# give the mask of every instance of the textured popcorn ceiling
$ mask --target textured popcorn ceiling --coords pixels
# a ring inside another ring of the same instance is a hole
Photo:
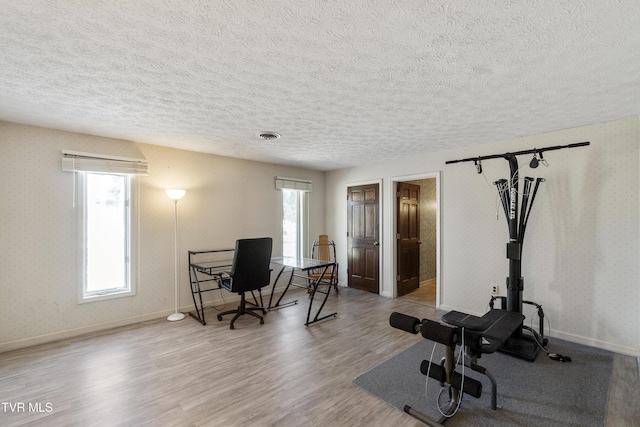
[[[522,0],[308,1],[66,0],[0,0],[0,119],[29,124],[243,158],[327,170],[386,159],[538,133],[640,115],[640,0]],[[283,137],[272,142],[258,139],[259,132],[276,131]]]

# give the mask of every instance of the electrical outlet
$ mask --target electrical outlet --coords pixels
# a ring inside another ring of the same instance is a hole
[[[491,293],[494,295],[500,294],[499,293],[499,286],[497,285],[492,285],[491,289]]]

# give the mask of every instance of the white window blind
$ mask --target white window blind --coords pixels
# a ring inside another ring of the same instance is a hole
[[[312,181],[308,180],[304,180],[293,178],[275,177],[275,185],[276,189],[288,189],[301,191],[306,192],[313,192],[313,185]]]
[[[139,175],[148,176],[148,161],[144,159],[137,159],[96,154],[75,152],[71,151],[62,151],[62,170],[74,172],[95,172]]]

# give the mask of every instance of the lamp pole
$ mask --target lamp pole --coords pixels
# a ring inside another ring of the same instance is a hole
[[[178,249],[178,233],[177,210],[178,201],[184,196],[185,190],[166,189],[165,191],[168,197],[174,201],[174,285],[175,293],[174,300],[175,308],[174,313],[167,317],[167,321],[178,321],[185,318],[184,314],[178,312],[178,284],[179,280]]]

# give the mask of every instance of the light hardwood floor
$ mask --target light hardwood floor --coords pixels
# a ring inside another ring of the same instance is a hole
[[[411,292],[400,297],[402,299],[415,302],[433,307],[437,307],[436,300],[436,279],[431,279],[420,283],[419,288]]]
[[[389,313],[397,311],[418,317],[437,318],[440,314],[434,308],[399,299],[391,299],[356,290],[341,288],[339,296],[332,295],[327,308],[338,312],[338,317],[308,327],[304,326],[307,304],[305,291],[297,291],[298,305],[267,313],[264,326],[250,316],[238,319],[235,330],[228,329],[228,320],[217,322],[214,309],[208,310],[208,324],[203,326],[190,317],[174,323],[161,319],[25,349],[0,354],[0,402],[0,426],[141,426],[421,426],[417,421],[352,384],[354,378],[415,343],[418,337],[391,328],[388,324]],[[615,355],[607,426],[638,425],[638,368],[635,358]],[[19,411],[18,403],[25,404],[25,411]],[[4,403],[12,403],[17,413]]]

